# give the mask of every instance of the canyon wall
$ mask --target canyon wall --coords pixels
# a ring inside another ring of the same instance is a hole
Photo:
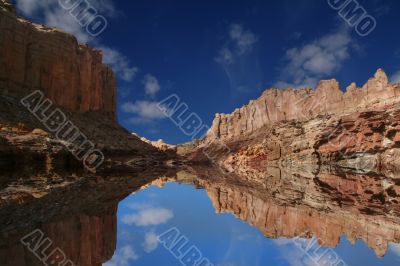
[[[6,0],[0,0],[0,93],[4,95],[23,97],[35,90],[40,90],[57,105],[75,112],[84,112],[93,111],[106,113],[115,120],[116,83],[113,71],[107,66],[102,63],[102,52],[78,43],[77,39],[73,36],[58,30],[41,25],[35,24],[16,16],[14,9]]]
[[[307,121],[320,115],[335,114],[340,115],[362,110],[371,107],[377,107],[400,101],[400,84],[389,84],[387,76],[383,70],[379,69],[373,78],[369,79],[367,83],[361,88],[358,88],[354,82],[347,88],[346,92],[342,92],[336,80],[327,80],[321,81],[315,90],[309,89],[271,89],[267,90],[256,100],[252,101],[247,105],[235,110],[232,114],[217,114],[206,138],[211,141],[216,139],[225,140],[230,140],[238,138],[248,135],[260,128],[278,122],[294,120],[299,121]]]

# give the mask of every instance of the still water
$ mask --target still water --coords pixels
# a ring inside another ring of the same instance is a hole
[[[189,259],[183,262],[184,253],[195,247],[202,253],[195,258],[206,258],[213,265],[227,266],[270,265],[294,266],[299,265],[352,265],[356,266],[373,265],[400,265],[400,245],[391,244],[389,249],[384,258],[380,258],[362,241],[357,241],[354,245],[348,241],[346,237],[342,235],[339,245],[333,249],[320,246],[315,239],[308,240],[283,238],[271,239],[266,237],[256,228],[228,213],[217,213],[208,195],[206,190],[196,189],[192,186],[174,183],[170,183],[162,187],[152,186],[129,196],[118,205],[117,249],[112,259],[103,265],[109,266],[114,265],[180,265],[181,260],[184,265],[196,265]],[[177,241],[182,236],[187,238],[186,244],[176,243],[182,249],[177,253],[178,247],[173,250],[156,237],[172,229],[176,227],[178,234],[170,233],[171,239]]]
[[[136,171],[132,174],[121,174],[89,175],[80,173],[38,174],[10,174],[2,173],[0,188],[0,266],[78,265],[82,266],[103,265],[107,266],[154,265],[239,266],[276,265],[305,266],[347,265],[351,266],[378,265],[400,265],[400,236],[399,198],[400,192],[399,182],[377,175],[368,176],[319,170],[318,174],[308,171],[287,172],[279,169],[245,172],[235,175],[208,168],[192,168],[182,170]]]

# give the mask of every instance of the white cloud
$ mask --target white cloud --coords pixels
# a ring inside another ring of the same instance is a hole
[[[400,71],[397,71],[397,72],[393,74],[390,78],[390,82],[393,84],[398,83],[400,83]]]
[[[169,221],[174,216],[172,211],[168,209],[162,208],[150,208],[148,209],[141,210],[137,213],[123,216],[122,218],[122,222],[129,225],[144,226],[156,225],[163,224]]]
[[[342,27],[336,32],[324,36],[308,44],[290,49],[286,53],[285,57],[286,65],[282,70],[280,76],[280,81],[276,83],[276,87],[314,87],[320,78],[331,78],[331,76],[341,69],[343,63],[349,56],[349,51],[353,41],[348,27]]]
[[[149,232],[145,234],[145,241],[143,244],[143,245],[145,252],[150,253],[156,249],[157,249],[159,243],[157,234],[156,234],[153,232]]]
[[[103,51],[103,62],[106,64],[110,65],[116,73],[118,73],[121,78],[122,79],[126,81],[132,81],[139,69],[137,67],[131,66],[130,65],[129,59],[116,50],[108,47],[103,46],[97,47]]]
[[[233,63],[237,57],[244,55],[246,53],[251,51],[258,40],[257,36],[249,30],[245,30],[242,25],[238,24],[231,24],[229,31],[229,40],[220,50],[218,55],[215,59],[215,61],[221,64],[225,65],[229,65]]]
[[[142,82],[144,85],[145,89],[145,93],[150,96],[154,97],[159,90],[160,90],[160,86],[158,81],[157,78],[149,74],[146,74]]]
[[[163,111],[159,108],[158,103],[159,102],[147,101],[143,100],[145,101],[128,102],[122,104],[122,110],[127,113],[131,113],[135,115],[136,116],[132,118],[131,117],[130,122],[137,124],[138,123],[145,123],[150,122],[154,120],[158,120],[167,118],[167,117]],[[168,108],[167,107],[164,109],[168,111]]]
[[[116,251],[116,252],[110,261],[103,264],[103,266],[126,266],[130,265],[129,261],[133,261],[138,259],[139,258],[138,256],[132,247],[132,246],[127,245]]]
[[[221,49],[217,58],[216,59],[217,62],[223,64],[229,64],[233,63],[234,59],[234,56],[230,49],[226,47],[225,47]]]
[[[214,59],[222,68],[228,80],[233,93],[244,93],[252,91],[261,87],[263,76],[259,63],[259,58],[256,47],[258,40],[257,35],[245,28],[240,24],[231,24],[226,34],[227,41],[219,50],[217,55]]]
[[[245,53],[247,51],[251,50],[253,46],[257,41],[257,36],[256,38],[255,34],[248,30],[244,30],[243,26],[239,24],[232,24],[230,30],[230,38],[235,42],[238,49],[238,53],[241,54]]]
[[[17,9],[21,11],[24,15],[30,16],[34,15],[40,11],[42,9],[46,9],[50,6],[55,4],[53,3],[56,1],[50,0],[38,0],[34,1],[30,0],[16,0],[16,5]]]
[[[82,43],[88,43],[93,41],[93,37],[86,33],[80,25],[75,19],[74,17],[64,10],[60,8],[57,8],[52,10],[48,10],[44,13],[45,21],[46,25],[64,30],[64,31],[73,35]]]
[[[118,77],[125,81],[131,81],[139,69],[130,63],[129,59],[116,50],[106,46],[99,44],[98,40],[94,38],[86,32],[85,27],[82,27],[76,19],[70,14],[68,10],[64,10],[57,0],[38,0],[34,1],[30,0],[16,0],[16,6],[19,12],[26,16],[49,26],[58,28],[75,36],[80,43],[89,43],[98,49],[103,50],[103,62],[111,66]],[[99,14],[106,17],[115,17],[118,12],[114,5],[112,0],[97,0],[99,1],[89,0],[90,4],[94,7]]]

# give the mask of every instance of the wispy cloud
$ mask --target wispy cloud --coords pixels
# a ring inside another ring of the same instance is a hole
[[[229,80],[231,88],[236,92],[247,92],[256,89],[260,86],[261,74],[259,66],[258,57],[256,51],[256,45],[259,39],[257,35],[240,24],[231,24],[226,35],[226,41],[225,43],[218,52],[218,55],[213,59],[219,64],[220,64]]]
[[[133,261],[138,259],[139,258],[132,246],[128,245],[126,246],[125,246],[120,249],[118,249],[110,261],[102,265],[105,266],[127,266],[131,264],[130,261]]]
[[[145,240],[143,244],[143,245],[145,252],[150,253],[155,250],[157,249],[159,243],[158,239],[158,235],[153,232],[147,232],[145,235]]]
[[[144,86],[146,94],[152,97],[154,97],[159,90],[160,90],[160,86],[158,80],[155,76],[148,74],[146,74],[142,82]]]
[[[297,88],[302,87],[315,87],[319,79],[325,78],[329,78],[334,74],[341,69],[344,62],[349,56],[350,49],[353,41],[348,27],[341,27],[338,31],[324,36],[319,39],[305,45],[287,50],[284,60],[285,64],[279,76],[279,80],[276,84],[277,87],[293,87]]]
[[[243,26],[239,24],[231,24],[229,31],[229,39],[225,46],[219,51],[219,55],[215,58],[216,62],[221,64],[228,65],[234,63],[236,58],[252,50],[254,46],[258,39],[256,35],[249,30],[245,30]]]
[[[120,52],[114,49],[104,46],[97,47],[103,51],[103,62],[111,66],[115,72],[119,74],[122,79],[126,81],[132,81],[137,73],[139,69],[137,67],[131,66],[131,65],[128,58],[120,53]]]
[[[121,220],[124,223],[128,225],[145,226],[156,225],[163,224],[169,221],[174,216],[172,211],[168,209],[164,208],[150,208],[148,209],[143,209],[136,213],[123,216]]]
[[[16,0],[17,10],[25,16],[40,22],[49,26],[58,28],[73,35],[82,43],[88,43],[97,48],[103,50],[103,62],[111,66],[118,77],[125,81],[132,81],[139,68],[132,65],[128,58],[123,55],[117,50],[100,44],[99,40],[96,39],[86,32],[85,28],[81,26],[69,12],[68,10],[64,10],[57,0],[38,0],[34,1],[30,0]],[[116,8],[112,0],[87,0],[97,11],[100,15],[110,18],[114,17],[119,13]]]
[[[167,118],[167,117],[163,111],[158,107],[158,102],[152,101],[148,101],[142,100],[144,101],[128,102],[124,103],[121,108],[125,113],[134,114],[134,117],[131,118],[129,122],[136,124],[142,123],[146,123]],[[168,110],[168,107],[165,107],[165,110]]]

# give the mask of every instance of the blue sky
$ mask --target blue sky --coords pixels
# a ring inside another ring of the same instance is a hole
[[[350,27],[325,0],[227,1],[207,1],[149,0],[141,1],[103,0],[91,2],[96,11],[107,19],[108,27],[97,37],[90,36],[76,20],[54,0],[15,0],[20,14],[34,21],[58,27],[76,35],[79,40],[104,50],[105,56],[104,61],[112,66],[118,76],[118,113],[120,123],[129,130],[153,140],[161,138],[170,143],[178,143],[190,140],[176,125],[163,115],[157,107],[157,103],[172,94],[178,95],[182,102],[187,104],[189,112],[196,113],[206,125],[210,125],[215,113],[228,113],[259,96],[264,89],[275,86],[283,87],[290,86],[295,87],[314,86],[319,79],[337,78],[344,90],[353,80],[360,86],[381,66],[394,81],[400,81],[400,36],[396,34],[400,21],[398,14],[400,2],[396,0],[359,0],[359,4],[378,22],[376,28],[366,37],[359,36],[354,27]]]
[[[146,266],[163,265],[168,266],[181,265],[179,261],[161,244],[157,241],[157,237],[171,228],[177,228],[179,235],[187,237],[188,243],[183,250],[193,246],[197,247],[201,252],[203,256],[216,266],[262,266],[266,265],[289,266],[317,266],[312,262],[313,255],[309,256],[295,245],[293,241],[281,238],[276,240],[265,238],[259,230],[250,226],[230,214],[217,214],[205,190],[199,190],[187,185],[181,185],[174,183],[170,183],[162,188],[153,186],[133,194],[119,204],[118,215],[117,249],[112,259],[103,266],[124,266],[137,265]],[[360,240],[354,246],[343,236],[339,245],[334,251],[348,266],[359,266],[370,265],[391,266],[400,264],[400,245],[392,245],[385,257],[380,259]],[[328,249],[322,247],[319,254]],[[315,251],[319,245],[315,245]]]

